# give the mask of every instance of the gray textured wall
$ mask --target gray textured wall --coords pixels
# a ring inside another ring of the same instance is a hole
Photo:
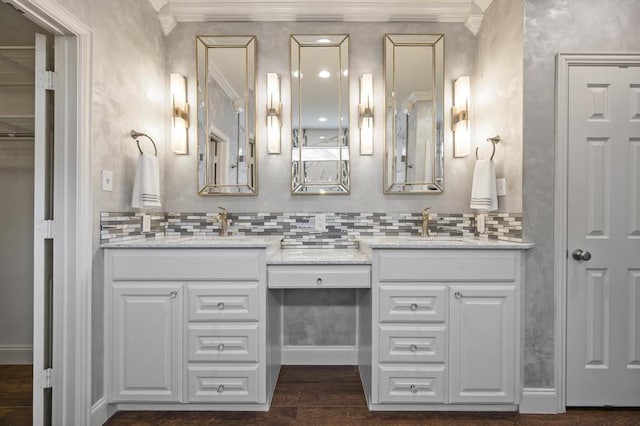
[[[474,141],[479,147],[479,158],[489,158],[491,151],[491,143],[486,142],[486,138],[499,134],[502,140],[496,147],[495,163],[497,177],[506,177],[507,195],[499,197],[499,211],[510,212],[522,212],[522,135],[523,111],[523,0],[495,0],[485,13],[482,25],[478,33],[472,84],[472,106],[471,116],[474,133]],[[474,147],[471,154],[475,159]]]
[[[636,0],[525,0],[524,56],[524,165],[523,188],[524,230],[526,239],[534,242],[536,246],[528,255],[526,268],[525,315],[526,332],[525,341],[525,385],[529,387],[553,387],[553,332],[554,316],[553,249],[554,227],[553,213],[554,201],[554,183],[555,57],[558,52],[640,52],[640,3]]]

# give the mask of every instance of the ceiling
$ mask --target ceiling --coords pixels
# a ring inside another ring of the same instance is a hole
[[[149,0],[156,11],[165,34],[169,34],[178,23],[189,22],[238,21],[317,21],[372,22],[426,22],[463,23],[475,35],[480,27],[484,12],[494,0],[332,0],[320,2],[309,0],[281,0],[277,1],[257,0],[251,1],[241,0]]]

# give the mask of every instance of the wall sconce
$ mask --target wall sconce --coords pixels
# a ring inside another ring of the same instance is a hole
[[[373,122],[374,118],[373,113],[373,82],[371,73],[364,73],[360,79],[360,92],[359,115],[360,141],[360,155],[373,155]]]
[[[282,106],[281,102],[280,81],[278,73],[267,73],[267,150],[269,154],[280,154],[281,150],[281,128],[282,124],[281,119],[281,114]]]
[[[189,116],[189,106],[186,97],[186,78],[177,73],[171,73],[170,79],[172,102],[172,125],[171,148],[174,153],[179,154],[188,154],[188,138]]]
[[[470,76],[463,76],[454,81],[454,104],[452,107],[452,126],[454,146],[454,157],[462,157],[467,156],[470,152],[469,108],[470,88]]]

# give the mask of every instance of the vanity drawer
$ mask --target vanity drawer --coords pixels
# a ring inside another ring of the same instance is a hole
[[[187,332],[188,336],[188,349],[187,360],[199,362],[259,362],[258,346],[259,342],[258,332],[259,328],[257,324],[244,326],[240,325],[229,326],[223,325],[197,324],[189,324]]]
[[[379,357],[381,362],[404,362],[425,363],[434,362],[443,363],[445,360],[445,350],[446,346],[445,337],[445,326],[423,327],[398,327],[380,326],[379,331]]]
[[[445,295],[446,291],[445,286],[419,286],[381,285],[379,291],[379,318],[380,322],[444,322],[445,318],[445,304],[446,300]]]
[[[369,288],[371,284],[371,271],[369,265],[269,265],[267,271],[269,288]]]
[[[224,366],[188,366],[188,402],[218,403],[259,402],[259,366],[254,364],[245,366],[230,365]]]
[[[519,254],[514,252],[497,250],[395,250],[378,252],[379,282],[435,281],[512,281],[516,279],[518,270]]]
[[[413,368],[415,367],[393,367],[381,366],[379,369],[379,395],[380,403],[445,403],[445,366],[436,366]]]
[[[187,286],[188,310],[188,321],[257,321],[259,318],[260,301],[258,285],[246,285],[192,284]]]
[[[226,280],[239,281],[260,281],[262,274],[264,258],[263,250],[240,249],[236,250],[229,249],[115,249],[110,251],[108,259],[109,268],[112,280],[193,280],[222,281]]]

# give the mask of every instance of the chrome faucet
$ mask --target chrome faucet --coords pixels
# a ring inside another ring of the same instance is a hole
[[[226,236],[228,231],[228,212],[225,208],[221,207],[218,207],[220,210],[217,217],[217,221],[220,223],[219,234],[221,236]]]
[[[425,237],[429,237],[430,236],[429,229],[429,206],[422,211],[422,213],[421,234]]]

